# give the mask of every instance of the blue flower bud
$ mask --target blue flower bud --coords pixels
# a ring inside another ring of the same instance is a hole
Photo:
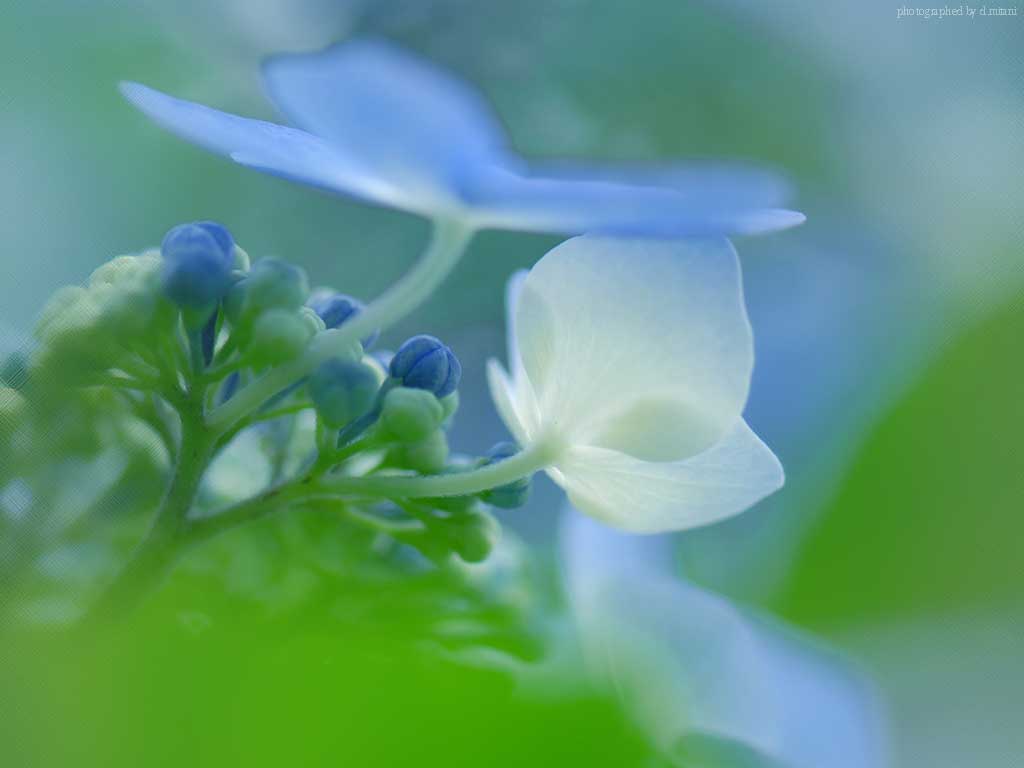
[[[480,495],[481,500],[493,506],[505,509],[511,509],[521,507],[528,501],[531,487],[530,477],[524,477],[507,484],[486,491]],[[511,457],[520,451],[513,443],[503,442],[497,444],[490,449],[484,461],[484,465],[492,464]]]
[[[418,335],[407,340],[393,357],[390,364],[390,372],[393,377],[400,380],[404,386],[431,391],[437,398],[443,398],[455,391],[461,378],[461,365],[451,350],[436,338],[428,335]]]
[[[298,267],[280,260],[267,258],[259,261],[250,270],[246,283],[246,311],[258,311],[272,308],[297,309],[303,305],[309,293],[308,282],[305,271]]]
[[[366,365],[338,358],[333,358],[322,363],[309,378],[308,385],[310,396],[323,423],[332,428],[340,428],[369,412],[375,401],[379,385],[377,374]]]
[[[212,222],[199,222],[180,225],[170,230],[164,238],[161,247],[163,262],[162,282],[165,294],[175,303],[182,307],[198,309],[207,308],[216,303],[228,291],[231,270],[234,258],[234,244],[230,233],[223,227]]]
[[[337,328],[364,309],[365,305],[360,301],[348,295],[326,291],[315,292],[308,304],[323,320],[328,329]],[[372,346],[379,336],[379,331],[375,330],[361,341],[365,350]]]

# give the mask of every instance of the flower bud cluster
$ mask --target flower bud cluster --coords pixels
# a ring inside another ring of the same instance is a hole
[[[39,343],[31,362],[35,380],[41,382],[76,379],[87,373],[118,367],[127,353],[152,348],[152,339],[155,334],[170,333],[174,327],[175,311],[160,290],[161,258],[155,251],[135,256],[119,256],[95,270],[85,286],[67,286],[57,291],[45,305],[36,323],[35,336]]]
[[[305,272],[299,267],[277,259],[268,258],[257,261],[249,271],[235,271],[232,284],[226,293],[223,304],[225,318],[229,323],[235,342],[254,368],[261,368],[282,364],[299,356],[317,333],[326,328],[316,313],[304,306],[309,293],[308,281]]]

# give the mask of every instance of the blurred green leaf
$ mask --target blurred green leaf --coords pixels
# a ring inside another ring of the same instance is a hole
[[[811,625],[884,619],[903,619],[956,609],[1018,605],[1024,580],[1021,556],[1024,531],[1024,456],[1020,444],[1024,429],[1024,297],[1019,297],[953,343],[919,379],[868,440],[835,501],[805,543],[781,608],[790,618]]]

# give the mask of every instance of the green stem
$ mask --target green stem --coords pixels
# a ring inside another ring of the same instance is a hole
[[[202,541],[225,531],[261,518],[273,511],[296,501],[307,503],[315,500],[334,501],[343,496],[359,496],[400,499],[467,495],[503,485],[534,473],[551,465],[561,453],[562,445],[555,440],[540,440],[511,458],[464,473],[423,477],[409,476],[378,476],[360,477],[332,475],[314,483],[311,475],[273,487],[249,499],[234,505],[217,514],[192,521],[186,533],[190,544]]]
[[[201,400],[201,392],[188,401],[189,408],[181,410],[181,442],[170,484],[148,533],[127,564],[93,606],[84,619],[91,624],[108,623],[132,612],[146,596],[162,582],[180,553],[188,526],[187,515],[193,503],[203,474],[210,460],[214,444],[211,436],[203,425],[201,411],[194,403]]]
[[[474,232],[464,221],[442,219],[435,221],[430,244],[418,263],[397,282],[363,310],[337,329],[323,334],[323,343],[314,344],[296,361],[273,369],[247,386],[209,414],[207,423],[214,431],[223,432],[255,410],[271,397],[314,370],[318,365],[374,331],[386,329],[415,309],[434,292],[458,262]]]
[[[301,497],[305,489],[289,483],[285,483],[268,489],[250,498],[235,504],[216,514],[191,520],[185,532],[185,536],[189,545],[197,544],[221,533],[245,523],[259,519],[272,511],[288,505],[291,501]]]
[[[427,476],[382,475],[360,476],[330,475],[319,480],[314,487],[318,489],[347,495],[374,496],[397,499],[470,495],[507,484],[546,468],[556,461],[563,447],[557,442],[550,440],[540,440],[513,456],[498,462],[466,472]]]

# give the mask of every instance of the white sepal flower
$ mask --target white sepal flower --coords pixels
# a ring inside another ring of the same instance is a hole
[[[632,240],[584,236],[567,241],[547,254],[528,274],[514,276],[509,287],[510,375],[493,359],[487,368],[491,392],[504,422],[522,446],[546,442],[557,446],[557,458],[548,472],[579,509],[615,527],[638,532],[678,530],[706,524],[740,512],[783,485],[783,471],[777,459],[742,420],[753,363],[752,335],[745,310],[738,259],[728,240]]]

